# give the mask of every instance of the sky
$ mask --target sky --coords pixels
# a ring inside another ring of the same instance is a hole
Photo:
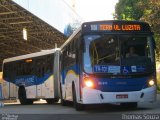
[[[76,12],[85,20],[83,21],[104,20],[112,20],[113,18],[113,14],[115,11],[115,4],[119,1],[117,0],[75,0],[75,8]],[[72,3],[74,0],[63,0],[70,5],[72,5]]]

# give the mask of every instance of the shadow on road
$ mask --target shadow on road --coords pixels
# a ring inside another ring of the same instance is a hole
[[[140,106],[137,108],[131,108],[123,107],[119,105],[111,104],[102,104],[100,105],[88,105],[84,107],[86,108],[82,111],[78,111],[80,112],[91,113],[112,113],[127,112],[136,112],[140,111],[140,112],[144,111],[144,112],[149,110],[150,111],[155,108],[149,107],[144,107]],[[18,103],[5,105],[5,107],[24,107],[28,108],[29,106],[29,108],[35,106],[35,107],[37,106],[43,108],[43,106],[47,106],[51,108],[52,106],[56,106],[56,108],[64,110],[68,110],[66,109],[70,110],[68,111],[72,110],[70,111],[74,110],[73,105],[73,103],[71,102],[67,102],[67,105],[65,106],[61,106],[60,103],[49,104],[45,103],[35,103],[32,105],[22,105]]]
[[[154,108],[149,108],[145,107],[147,108],[143,107],[131,108],[127,107],[129,108],[125,107],[123,107],[119,105],[111,104],[100,104],[102,105],[97,104],[95,105],[85,105],[85,108],[82,112],[84,111],[88,113],[104,113],[108,112],[106,113],[116,112],[114,113],[119,112],[130,112],[128,111],[132,112],[137,111],[135,112],[140,111],[151,110]],[[68,102],[66,107],[69,107],[75,109],[73,108],[73,104],[72,102]]]
[[[128,111],[132,112],[136,111],[137,113],[137,111],[146,110],[151,110],[151,108],[144,108],[140,107],[136,108],[123,107],[119,105],[107,104],[102,104],[104,105],[99,105],[87,106],[85,107],[87,112],[91,113],[95,113],[93,112],[97,113],[101,113],[106,112],[104,113],[109,112],[107,113],[114,112],[130,112]]]

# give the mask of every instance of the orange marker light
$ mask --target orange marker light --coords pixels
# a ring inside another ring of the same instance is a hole
[[[26,63],[32,62],[32,59],[28,59],[24,61],[28,62]]]

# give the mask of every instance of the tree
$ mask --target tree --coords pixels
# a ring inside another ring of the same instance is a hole
[[[119,1],[116,5],[115,12],[116,10],[116,15],[117,19],[122,20],[138,20],[142,17],[143,13],[143,12],[137,3],[141,0],[119,0]]]

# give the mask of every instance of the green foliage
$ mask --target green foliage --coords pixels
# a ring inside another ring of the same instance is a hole
[[[160,25],[160,0],[118,0],[120,1],[116,4],[114,18],[120,20],[139,20],[144,21],[149,23],[152,29],[152,30],[155,34],[155,38],[157,51],[156,50],[157,56],[158,57],[160,57]]]
[[[157,73],[157,91],[158,89],[160,93],[160,73],[159,69],[160,65],[160,62],[156,62],[156,67],[157,71],[156,69]]]
[[[156,47],[156,57],[159,62],[160,60],[160,34],[156,34],[155,32],[154,39],[155,37]]]
[[[139,4],[135,4],[140,0],[119,0],[119,1],[116,5],[116,9],[115,7],[116,14],[115,14],[117,19],[122,20],[138,20],[142,17],[143,13],[138,5]]]

